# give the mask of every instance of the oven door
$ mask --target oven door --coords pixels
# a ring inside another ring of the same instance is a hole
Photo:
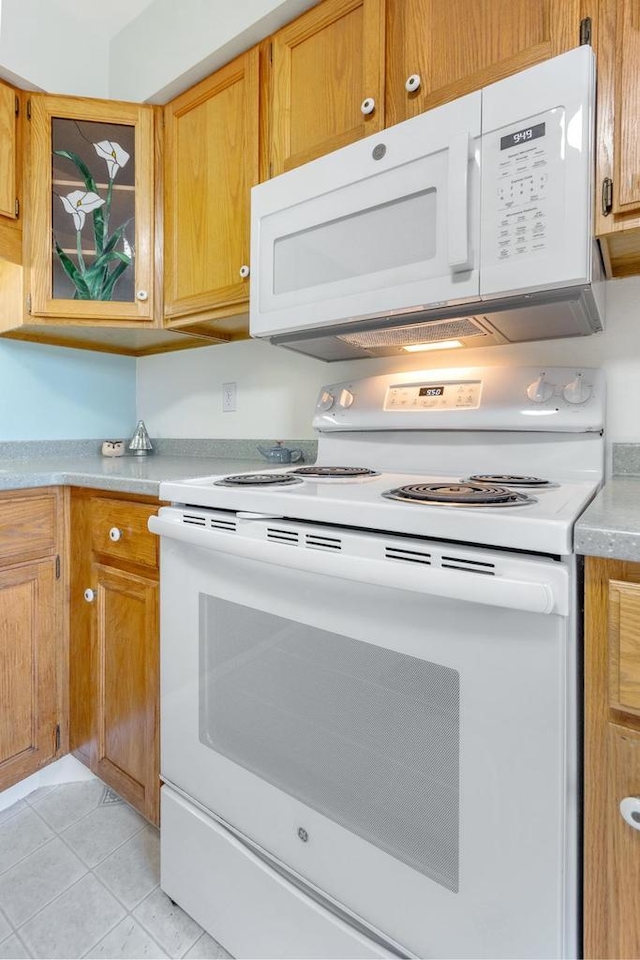
[[[222,533],[170,523],[171,508],[149,525],[161,534],[162,712],[162,778],[306,882],[420,957],[565,957],[575,952],[575,682],[569,618],[546,610],[568,609],[570,586],[564,565],[506,556],[514,571],[503,587],[488,576],[444,564],[438,571],[411,561],[413,540],[404,539],[404,563],[389,563],[389,586],[381,578],[382,561],[348,559],[332,550],[330,529],[287,539],[294,524],[282,524],[259,546],[242,540],[241,531]],[[522,584],[519,564],[536,575]]]
[[[319,328],[340,320],[382,316],[479,299],[479,260],[480,194],[479,153],[482,94],[478,91],[252,188],[251,209],[251,334],[260,337]]]

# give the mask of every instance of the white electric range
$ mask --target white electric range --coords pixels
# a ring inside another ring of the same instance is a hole
[[[162,887],[237,957],[572,957],[578,954],[578,563],[572,551],[573,525],[603,480],[604,381],[594,369],[494,367],[408,373],[335,384],[321,390],[313,422],[319,433],[318,464],[161,484],[160,498],[176,502],[149,522],[161,537],[162,755]]]

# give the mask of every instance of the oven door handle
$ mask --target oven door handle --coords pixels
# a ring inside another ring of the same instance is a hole
[[[149,529],[156,534],[216,552],[312,573],[451,599],[535,613],[568,615],[569,586],[567,571],[558,564],[557,568],[545,570],[544,579],[536,580],[483,575],[473,572],[407,564],[391,560],[347,556],[292,544],[281,544],[185,524],[154,515],[148,521]]]

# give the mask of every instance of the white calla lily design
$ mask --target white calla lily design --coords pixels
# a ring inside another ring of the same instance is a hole
[[[130,158],[130,156],[117,142],[105,140],[93,144],[96,153],[106,161],[108,170],[108,175],[110,180],[114,180],[120,167],[124,167]]]
[[[87,213],[92,211],[105,204],[105,200],[95,193],[90,191],[84,191],[76,190],[60,198],[65,210],[72,215],[75,227],[78,232],[82,230],[84,226]]]

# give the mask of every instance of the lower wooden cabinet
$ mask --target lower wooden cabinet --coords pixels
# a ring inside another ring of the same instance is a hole
[[[63,495],[57,489],[14,492],[0,495],[0,791],[30,775],[66,751],[67,733],[64,719],[65,709],[66,646],[64,640],[64,582],[61,573],[60,551],[63,532]]]
[[[584,956],[590,960],[598,958],[636,958],[640,956],[640,787],[640,586],[640,564],[587,557],[586,569],[585,684],[585,774],[584,867]],[[627,798],[638,801],[637,818],[631,815],[631,824],[623,817],[620,805]]]
[[[94,491],[73,490],[71,500],[71,525],[72,547],[70,661],[70,749],[148,819],[157,824],[159,815],[159,663],[157,539],[145,528],[148,517],[158,509],[158,501],[119,498]]]

